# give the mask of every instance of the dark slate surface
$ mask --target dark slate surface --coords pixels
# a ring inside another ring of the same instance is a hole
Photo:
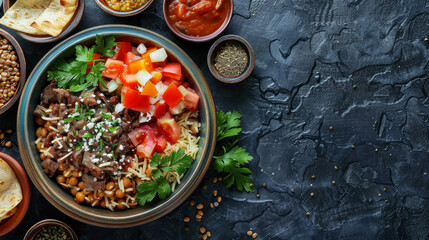
[[[141,15],[123,19],[110,16],[99,9],[93,1],[87,1],[83,20],[75,32],[97,25],[119,23],[141,26],[157,32],[174,41],[188,53],[201,68],[212,90],[217,108],[224,110],[239,110],[243,115],[243,134],[240,142],[255,158],[251,165],[256,191],[252,194],[225,189],[220,182],[215,184],[211,181],[216,174],[210,169],[204,182],[208,187],[206,191],[201,187],[190,197],[207,205],[215,200],[211,193],[216,188],[224,199],[216,209],[205,209],[202,223],[194,222],[195,209],[185,203],[167,216],[148,224],[128,229],[105,229],[81,223],[67,217],[53,207],[33,188],[30,208],[23,222],[3,239],[20,239],[31,225],[44,218],[56,218],[64,221],[73,227],[81,239],[197,239],[199,227],[203,225],[212,232],[212,239],[250,239],[245,233],[252,227],[261,239],[429,239],[429,138],[428,65],[429,43],[423,39],[429,36],[429,1],[365,0],[314,1],[296,0],[236,0],[233,19],[225,32],[243,35],[252,45],[256,54],[256,66],[251,77],[241,84],[227,85],[216,81],[210,74],[206,65],[206,53],[211,43],[194,44],[175,37],[166,26],[162,13],[162,1],[158,0]],[[53,44],[34,44],[18,38],[26,55],[29,71]],[[0,118],[2,128],[8,127],[15,128],[16,108]],[[14,149],[0,149],[20,159],[14,135]],[[191,216],[190,231],[185,231],[182,218]]]

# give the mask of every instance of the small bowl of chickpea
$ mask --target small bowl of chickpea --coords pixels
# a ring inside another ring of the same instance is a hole
[[[18,42],[9,33],[2,29],[0,29],[0,114],[2,114],[12,107],[19,98],[25,83],[26,77],[26,64],[24,54]]]
[[[132,16],[138,14],[142,12],[152,4],[153,0],[94,0],[100,8],[106,12],[115,16],[121,17],[125,17]]]

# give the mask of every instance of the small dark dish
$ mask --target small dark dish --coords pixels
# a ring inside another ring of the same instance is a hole
[[[255,65],[255,57],[254,52],[251,46],[243,37],[236,35],[227,35],[220,38],[212,44],[209,50],[207,58],[207,63],[210,71],[214,77],[223,82],[228,83],[237,83],[242,81],[248,77],[252,72]],[[243,73],[236,77],[228,77],[220,74],[214,66],[214,59],[217,52],[224,44],[230,42],[239,43],[244,49],[247,53],[248,61],[247,65]]]
[[[73,229],[63,222],[53,219],[46,219],[39,222],[34,225],[29,229],[24,237],[24,240],[33,240],[42,229],[42,228],[52,226],[63,228],[70,238],[74,240],[78,240],[78,238],[76,234],[73,230]]]
[[[147,3],[143,4],[140,8],[130,11],[118,11],[113,9],[109,7],[105,1],[106,0],[94,0],[99,7],[104,11],[112,15],[119,17],[127,17],[131,16],[136,15],[142,12],[152,4],[153,0],[149,0]]]
[[[29,206],[31,193],[30,190],[30,184],[26,173],[22,166],[15,159],[8,155],[4,153],[0,152],[0,158],[4,160],[12,169],[17,177],[21,187],[22,195],[22,199],[18,206],[16,213],[12,216],[7,219],[3,220],[0,224],[0,237],[6,234],[12,230],[17,227],[24,217],[25,216]]]
[[[168,9],[169,7],[167,3],[170,0],[164,0],[163,5],[163,10],[164,18],[168,26],[173,33],[179,37],[185,40],[193,42],[205,42],[215,38],[224,31],[229,24],[231,20],[233,14],[234,2],[233,0],[224,0],[229,2],[229,7],[226,18],[223,23],[217,30],[212,33],[208,35],[203,36],[199,36],[199,37],[187,35],[178,30],[170,21],[168,15]]]
[[[85,5],[85,0],[79,0],[78,6],[73,17],[68,24],[61,33],[61,34],[56,37],[55,37],[48,35],[36,35],[28,34],[17,31],[15,31],[16,34],[22,38],[31,42],[40,43],[48,43],[57,41],[67,36],[68,35],[76,28],[80,21],[82,17],[84,11]],[[8,9],[17,1],[15,0],[4,0],[3,13],[5,14]]]
[[[26,81],[26,63],[25,59],[24,54],[19,44],[16,39],[12,37],[9,33],[2,29],[0,29],[0,35],[8,40],[11,45],[13,46],[17,56],[18,56],[18,61],[20,65],[20,79],[15,95],[2,107],[0,107],[0,114],[2,114],[8,110],[19,98]]]

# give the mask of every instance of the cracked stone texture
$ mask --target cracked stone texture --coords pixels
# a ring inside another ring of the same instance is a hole
[[[429,1],[415,0],[332,0],[320,1],[298,0],[236,0],[233,19],[224,34],[237,34],[246,38],[254,48],[256,56],[256,66],[251,76],[241,84],[227,85],[217,81],[210,74],[206,65],[206,53],[212,42],[196,44],[184,41],[174,36],[165,24],[162,13],[162,1],[156,1],[143,13],[135,17],[117,18],[105,13],[92,1],[87,1],[83,19],[75,32],[97,25],[119,23],[141,26],[157,32],[174,41],[190,55],[203,71],[211,88],[217,108],[227,111],[238,109],[243,115],[243,132],[239,143],[255,157],[249,166],[253,173],[255,193],[242,193],[212,182],[215,172],[210,169],[203,183],[208,189],[198,188],[190,198],[205,205],[203,221],[199,224],[194,221],[196,210],[186,203],[159,220],[137,227],[126,229],[106,229],[83,224],[67,217],[53,207],[33,188],[30,208],[22,223],[3,239],[20,239],[32,224],[46,218],[56,218],[64,221],[73,227],[81,239],[197,239],[199,226],[205,226],[212,234],[212,239],[251,239],[245,234],[250,228],[258,233],[258,239],[429,239],[429,134],[428,67],[429,41],[424,40],[429,34]],[[34,44],[18,38],[26,55],[29,71],[54,44]],[[15,128],[16,107],[0,118],[2,128]],[[218,189],[223,200],[217,208],[211,209],[207,206],[216,199],[212,195],[213,189]],[[19,159],[16,143],[12,149],[0,149]],[[191,216],[190,231],[185,231],[182,218]]]

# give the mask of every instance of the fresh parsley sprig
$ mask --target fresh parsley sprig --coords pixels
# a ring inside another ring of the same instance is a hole
[[[243,130],[240,128],[241,120],[241,114],[237,111],[229,112],[217,111],[217,126],[218,148],[217,153],[214,157],[213,166],[219,173],[228,173],[224,180],[226,187],[230,187],[235,183],[239,191],[253,192],[253,180],[245,175],[253,173],[247,168],[243,166],[250,162],[253,158],[246,150],[236,145],[238,140],[232,141],[225,141],[236,136]]]
[[[149,182],[143,182],[137,186],[138,193],[136,195],[137,202],[142,206],[151,201],[158,195],[159,199],[164,199],[171,194],[171,187],[167,180],[164,176],[164,173],[170,173],[174,171],[179,175],[185,173],[187,169],[191,166],[193,159],[191,156],[185,154],[185,152],[182,148],[177,151],[172,151],[169,156],[162,156],[156,152],[151,158],[150,166],[157,169],[151,171],[153,181]]]
[[[71,59],[67,60],[63,59],[58,60],[48,72],[48,80],[55,80],[60,88],[68,89],[72,92],[80,92],[88,88],[93,89],[100,83],[103,87],[107,87],[102,77],[101,72],[105,68],[103,56],[111,57],[116,52],[112,49],[116,45],[114,36],[110,36],[105,39],[102,36],[96,35],[95,45],[90,48],[80,45],[75,45],[75,59]],[[99,58],[93,59],[96,55],[93,53],[100,53]]]

